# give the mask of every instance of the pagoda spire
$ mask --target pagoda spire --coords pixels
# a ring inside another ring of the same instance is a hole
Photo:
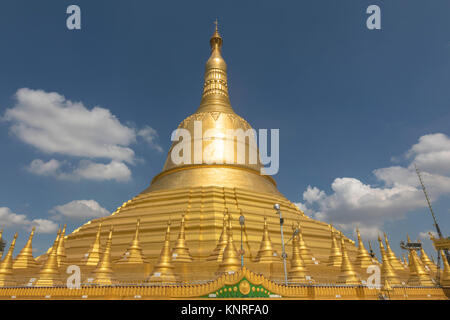
[[[180,227],[179,235],[174,248],[172,252],[172,261],[187,262],[192,262],[192,258],[190,254],[189,249],[187,246],[185,238],[185,216],[183,213],[182,217]]]
[[[300,225],[300,221],[297,222],[298,236],[298,243],[300,255],[304,263],[304,264],[308,265],[315,264],[315,260],[310,250],[307,246],[305,241],[304,240],[301,226]]]
[[[40,271],[37,281],[35,282],[35,286],[39,286],[50,287],[62,284],[61,276],[58,269],[57,252],[58,245],[61,232],[61,229],[59,229],[57,236],[51,248],[46,261]]]
[[[359,229],[356,229],[357,236],[358,242],[358,250],[357,257],[355,261],[355,266],[359,268],[367,268],[368,266],[373,264],[372,259],[368,252],[364,246],[363,241],[362,241]]]
[[[0,287],[5,286],[11,286],[16,284],[16,282],[13,275],[13,253],[15,246],[16,240],[18,235],[16,232],[15,234],[8,251],[5,257],[1,263],[0,264]]]
[[[15,259],[13,265],[13,269],[20,269],[35,268],[39,267],[39,265],[35,259],[34,260],[32,249],[32,242],[36,227],[33,227],[30,234],[27,242]]]
[[[440,285],[444,287],[450,287],[450,267],[449,263],[444,254],[442,250],[439,250],[439,255],[440,253],[443,262],[444,268],[444,269],[441,274],[440,279]]]
[[[176,282],[177,279],[174,273],[174,266],[171,261],[170,248],[170,225],[171,223],[169,219],[167,227],[164,244],[160,254],[159,260],[155,266],[149,279],[150,282]]]
[[[420,259],[422,263],[430,269],[430,271],[437,272],[437,266],[434,264],[426,253],[422,246],[421,245],[420,254]],[[419,242],[420,243],[421,243],[420,239]]]
[[[328,265],[331,266],[340,267],[342,263],[342,254],[340,249],[337,243],[336,237],[332,225],[330,225],[331,239],[331,249],[329,257]]]
[[[65,224],[59,237],[58,245],[57,250],[57,257],[58,267],[62,267],[66,265],[67,265],[67,260],[65,246],[65,234],[67,225]]]
[[[228,217],[227,210],[225,210],[223,218],[223,225],[221,234],[217,244],[215,248],[207,259],[207,261],[209,261],[214,260],[218,262],[222,262],[223,257],[223,253],[226,247],[228,242],[228,238],[227,223]]]
[[[385,250],[383,244],[382,240],[380,236],[378,236],[378,240],[380,248],[381,258],[382,262],[381,271],[381,281],[383,284],[387,280],[390,284],[395,285],[400,284],[400,281],[398,277],[390,263]]]
[[[409,264],[407,259],[404,253],[402,254],[403,260],[403,264],[405,268],[409,268],[408,267]]]
[[[384,233],[384,237],[386,246],[386,254],[389,261],[392,267],[397,271],[403,271],[404,269],[402,265],[391,248],[387,237],[386,233]]]
[[[227,74],[227,66],[221,54],[221,51],[223,40],[218,30],[218,25],[216,22],[215,30],[210,40],[211,52],[211,57],[206,61],[203,91],[201,102],[197,112],[205,112],[216,111],[230,113],[234,112],[231,106],[228,93]]]
[[[101,242],[100,238],[101,234],[102,223],[100,221],[96,235],[95,241],[94,242],[91,246],[87,254],[86,264],[84,265],[93,267],[97,266],[100,260],[101,250]]]
[[[236,249],[233,242],[232,229],[231,219],[231,215],[228,215],[228,234],[227,245],[223,253],[223,257],[222,261],[219,266],[218,273],[227,273],[234,272],[240,269],[241,265],[240,258]]]
[[[290,270],[288,274],[288,278],[290,282],[306,282],[306,276],[308,271],[305,265],[300,252],[300,237],[299,239],[300,232],[296,235],[294,234],[292,242],[292,257],[290,263]],[[295,227],[296,226],[292,225],[293,232],[295,232]]]
[[[410,273],[408,281],[408,285],[410,285],[417,286],[415,285],[424,286],[431,286],[434,284],[433,283],[430,276],[428,272],[427,273],[421,263],[416,251],[412,248],[409,253],[410,269]]]
[[[93,272],[94,276],[94,280],[93,283],[101,285],[111,285],[116,281],[113,277],[113,272],[111,258],[112,235],[113,231],[113,227],[111,224],[109,235],[107,240],[106,247],[101,259],[96,268]]]
[[[135,234],[133,239],[129,247],[123,255],[121,260],[117,261],[117,263],[121,264],[125,263],[126,264],[140,264],[147,263],[147,261],[142,252],[142,249],[140,244],[139,237],[140,219],[137,219]]]
[[[342,236],[340,240],[341,242],[341,248],[342,256],[341,271],[340,275],[338,277],[338,282],[348,284],[358,284],[360,283],[357,276],[353,266],[350,261],[345,245],[343,237]]]
[[[261,241],[260,248],[256,256],[255,261],[256,262],[274,262],[279,260],[274,250],[272,245],[269,233],[267,221],[267,217],[265,215],[264,219],[263,236]]]

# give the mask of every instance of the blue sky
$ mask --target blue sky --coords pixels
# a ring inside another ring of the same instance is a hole
[[[432,223],[411,164],[415,161],[423,171],[441,227],[446,234],[450,234],[450,128],[450,26],[448,1],[312,1],[152,1],[8,1],[0,4],[0,113],[0,143],[1,147],[0,190],[0,224],[6,225],[5,236],[9,243],[14,231],[19,231],[18,248],[25,243],[31,223],[37,219],[69,223],[69,232],[90,218],[73,216],[86,205],[93,215],[104,215],[145,189],[153,177],[162,169],[170,143],[170,134],[183,119],[196,110],[200,102],[204,64],[209,55],[209,39],[217,16],[224,41],[223,56],[227,62],[231,100],[234,110],[257,128],[280,128],[280,172],[275,176],[281,193],[304,208],[307,214],[340,225],[349,237],[357,224],[371,238],[381,230],[386,231],[396,252],[400,252],[398,244],[408,232],[413,238],[432,229]],[[28,128],[36,118],[46,133],[56,135],[81,144],[90,135],[103,137],[87,148],[72,152],[60,144],[49,148]],[[78,103],[79,123],[92,118],[93,108],[98,107],[99,127],[81,138],[78,124],[57,124],[59,112],[69,105],[67,101]],[[34,243],[37,255],[47,249],[55,235],[53,224],[41,221],[43,232],[38,232]],[[66,28],[66,8],[71,4],[80,5],[82,30],[71,31]],[[381,7],[381,30],[368,30],[366,8],[373,3]],[[33,115],[40,103],[55,103],[49,114]],[[86,178],[96,167],[104,170],[105,177]],[[117,147],[113,153],[96,148],[97,144]],[[424,239],[426,249],[434,255],[429,240]]]

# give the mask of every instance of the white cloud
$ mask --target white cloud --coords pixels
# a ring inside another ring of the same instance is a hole
[[[40,159],[36,159],[32,161],[27,169],[32,173],[38,175],[48,176],[57,175],[61,165],[59,161],[54,159],[49,160],[48,162],[44,162],[44,161]]]
[[[5,207],[0,207],[0,224],[4,227],[13,227],[26,225],[26,224],[30,222],[28,221],[26,215],[13,213],[9,208]]]
[[[376,238],[385,223],[403,218],[407,212],[426,207],[426,203],[413,164],[417,163],[422,173],[422,177],[433,200],[443,195],[450,194],[450,138],[443,134],[430,134],[420,138],[418,143],[413,146],[406,154],[410,163],[407,167],[395,166],[373,170],[374,176],[380,181],[381,185],[377,186],[366,184],[355,178],[346,177],[342,178],[336,178],[331,185],[332,193],[328,195],[323,191],[315,187],[308,186],[303,196],[305,210],[310,212],[318,219],[332,222],[337,226],[345,230],[354,230],[357,226],[366,238]]]
[[[314,187],[308,186],[306,191],[303,194],[303,199],[307,201],[308,203],[312,203],[317,201],[325,197],[325,192],[320,190],[316,187]]]
[[[56,232],[58,228],[58,224],[50,220],[44,219],[35,219],[32,221],[32,225],[36,226],[36,232],[43,233],[52,233]]]
[[[36,175],[51,176],[61,179],[82,179],[128,181],[131,177],[131,172],[126,164],[132,164],[136,161],[135,153],[129,146],[136,142],[136,136],[142,137],[154,150],[162,152],[162,148],[155,142],[159,134],[148,125],[139,130],[124,125],[107,109],[98,106],[88,109],[80,102],[73,102],[58,93],[22,88],[17,91],[15,96],[16,100],[14,107],[6,110],[3,120],[11,123],[10,131],[22,141],[47,154],[82,158],[78,166],[67,171],[62,170],[62,164],[71,165],[63,161],[52,159],[46,162],[40,159],[33,160],[27,170]],[[93,162],[93,158],[111,161],[109,163]]]
[[[36,226],[36,231],[42,233],[54,233],[57,229],[57,224],[50,220],[44,219],[39,219],[29,220],[26,215],[22,214],[17,214],[11,211],[11,209],[6,207],[0,207],[0,225],[3,229],[4,227],[11,228],[15,228],[19,227],[27,230],[31,229],[32,226]]]
[[[444,134],[440,133],[432,134],[425,135],[419,138],[419,142],[416,144],[408,151],[407,156],[413,160],[422,170],[432,173],[442,175],[450,175],[450,138]]]
[[[134,151],[127,146],[135,141],[135,131],[131,128],[122,125],[116,117],[107,109],[96,107],[89,111],[81,102],[73,102],[65,99],[65,97],[55,92],[50,93],[40,90],[32,90],[25,87],[17,91],[16,96],[17,102],[15,106],[5,111],[5,119],[12,122],[11,130],[18,138],[44,152],[51,154],[61,154],[81,157],[114,159],[120,161],[133,162]]]
[[[114,160],[106,164],[93,162],[89,160],[81,160],[78,165],[78,167],[70,171],[70,170],[62,171],[62,164],[58,161],[52,158],[50,161],[46,162],[40,159],[34,159],[27,169],[31,172],[37,175],[48,176],[52,176],[58,179],[65,180],[81,180],[81,179],[97,181],[111,180],[115,180],[119,182],[125,182],[131,180],[131,172],[125,164]]]
[[[431,230],[427,230],[429,231],[420,232],[419,234],[419,238],[424,239],[425,239],[429,240],[430,238],[429,234],[431,233],[434,236],[432,237],[438,238],[438,236],[436,232]]]
[[[131,177],[131,172],[127,166],[124,163],[116,161],[112,161],[108,164],[96,163],[86,160],[80,164],[79,168],[76,169],[73,174],[75,178],[81,178],[93,180],[115,180],[120,182],[123,181],[129,181]]]
[[[109,211],[106,209],[100,206],[100,204],[94,200],[75,200],[70,202],[63,205],[55,206],[50,212],[54,214],[56,219],[72,219],[77,220],[91,218],[96,218],[103,217],[109,215]]]
[[[149,126],[145,126],[145,127],[139,130],[137,134],[137,135],[141,137],[147,142],[150,147],[162,153],[163,151],[162,147],[155,141],[158,137],[157,131],[151,127]]]

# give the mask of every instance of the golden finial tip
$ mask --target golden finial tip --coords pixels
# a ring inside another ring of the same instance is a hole
[[[222,38],[219,33],[218,30],[218,21],[216,18],[215,25],[215,30],[213,35],[210,40],[210,44],[212,49],[219,48],[222,46]]]

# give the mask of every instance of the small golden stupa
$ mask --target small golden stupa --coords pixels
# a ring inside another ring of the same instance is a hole
[[[206,63],[202,97],[198,109],[182,121],[178,127],[190,133],[192,150],[182,156],[190,161],[180,164],[173,160],[172,153],[178,151],[180,141],[173,142],[162,170],[139,195],[125,202],[109,216],[92,220],[65,236],[65,226],[45,255],[33,259],[31,248],[32,235],[14,264],[12,260],[13,244],[0,266],[0,298],[38,298],[51,297],[67,299],[96,298],[197,298],[282,297],[304,299],[378,299],[381,289],[372,289],[362,285],[368,276],[366,269],[374,260],[368,254],[358,233],[358,245],[328,224],[311,218],[281,194],[273,177],[265,175],[258,151],[247,139],[240,141],[229,130],[247,132],[253,127],[233,110],[229,99],[227,65],[222,56],[223,40],[216,25],[215,30],[210,40],[211,54]],[[410,279],[418,279],[423,288],[416,288],[408,293],[408,297],[446,299],[443,289],[432,286],[420,266],[411,271],[401,267],[386,238],[386,253],[380,240],[384,289],[392,291],[389,296],[404,299],[407,288],[395,289]],[[62,287],[67,279],[66,267],[80,267],[81,285],[78,291]],[[233,150],[245,150],[245,161],[236,161],[229,163],[223,150],[223,143],[231,143]],[[288,225],[295,225],[298,232],[294,232],[292,241],[288,241]],[[203,134],[208,131],[215,133],[207,139],[195,140],[196,134]],[[284,222],[285,250],[283,250],[280,226]],[[14,277],[14,267],[22,269],[19,278]],[[19,286],[16,291],[4,287],[14,283]],[[274,204],[279,204],[283,221],[274,208]],[[257,155],[257,161],[250,161],[254,151]],[[198,147],[209,152],[196,152]],[[448,276],[448,266],[444,274]]]

